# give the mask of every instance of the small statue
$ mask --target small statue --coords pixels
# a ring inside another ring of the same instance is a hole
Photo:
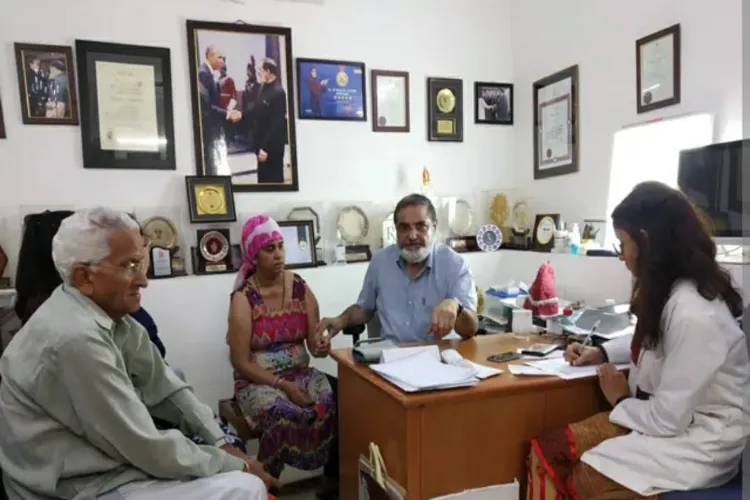
[[[431,197],[431,179],[429,171],[425,165],[422,172],[422,183],[421,188],[423,196]]]

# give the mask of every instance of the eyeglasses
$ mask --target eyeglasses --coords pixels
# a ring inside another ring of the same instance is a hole
[[[614,252],[618,257],[622,255],[621,243],[618,241],[612,244]]]
[[[433,225],[429,222],[424,221],[413,224],[409,224],[401,223],[397,224],[396,229],[398,233],[410,233],[414,229],[417,233],[422,234],[427,234],[430,230]]]
[[[117,265],[104,262],[86,264],[90,266],[106,267],[114,270],[128,277],[132,278],[144,273],[148,270],[149,262],[148,258],[145,258],[139,261],[131,261],[121,265]]]

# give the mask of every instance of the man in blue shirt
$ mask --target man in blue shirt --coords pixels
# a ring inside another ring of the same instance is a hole
[[[375,254],[369,265],[358,300],[337,317],[321,319],[317,332],[329,331],[327,341],[347,326],[367,323],[377,313],[381,326],[381,338],[398,343],[437,340],[455,330],[462,338],[470,338],[476,334],[478,323],[476,312],[477,300],[475,283],[467,264],[461,256],[447,246],[433,241],[437,221],[435,208],[427,197],[417,194],[410,194],[397,203],[394,214],[398,243],[385,248]]]

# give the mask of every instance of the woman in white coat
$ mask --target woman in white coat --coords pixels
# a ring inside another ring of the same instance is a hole
[[[622,248],[620,258],[635,277],[631,307],[638,319],[634,335],[610,341],[599,347],[569,346],[564,357],[574,365],[599,364],[600,387],[613,410],[561,429],[550,431],[532,441],[529,468],[528,499],[630,500],[640,498],[656,498],[665,491],[702,489],[723,485],[736,475],[750,427],[750,366],[747,341],[736,320],[742,313],[742,299],[728,275],[716,262],[716,248],[699,214],[682,193],[657,182],[640,183],[612,213],[613,224]],[[631,363],[629,378],[609,363]]]

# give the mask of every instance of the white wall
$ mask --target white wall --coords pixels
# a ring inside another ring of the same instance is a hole
[[[639,0],[617,1],[573,0],[525,0],[512,3],[511,9],[514,67],[517,100],[514,159],[519,193],[532,197],[529,206],[539,213],[547,212],[562,213],[564,220],[599,219],[609,215],[606,211],[613,134],[624,126],[656,118],[696,112],[709,112],[716,115],[716,141],[741,138],[742,112],[742,0],[724,0],[713,2],[702,0]],[[533,181],[532,82],[574,64],[579,64],[580,173],[537,181]],[[636,113],[635,40],[677,23],[681,23],[682,59],[682,104],[641,115]]]

